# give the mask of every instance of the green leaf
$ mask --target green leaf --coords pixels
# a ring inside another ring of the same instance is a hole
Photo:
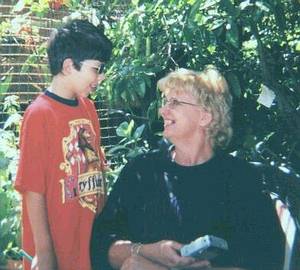
[[[239,80],[237,75],[232,72],[231,72],[229,73],[228,73],[227,77],[230,87],[230,88],[236,97],[240,98],[241,96],[242,91],[241,88]]]
[[[151,37],[149,36],[147,36],[146,41],[146,57],[149,57],[151,54]]]
[[[135,89],[138,91],[136,91],[139,97],[143,98],[145,96],[146,88],[146,84],[144,80],[141,80],[138,86],[139,87]]]
[[[268,12],[270,11],[270,7],[269,4],[264,1],[265,2],[259,1],[255,1],[255,6],[257,6],[261,11]]]
[[[202,4],[200,9],[203,10],[211,8],[217,4],[215,3],[219,1],[211,0],[206,1],[200,0],[197,1],[201,3],[199,4]]]
[[[244,2],[240,3],[239,7],[241,10],[245,10],[246,9],[254,6],[254,4],[249,0],[245,0],[247,1],[242,1]]]
[[[12,76],[10,75],[8,75],[5,79],[3,83],[0,83],[0,95],[6,93],[10,86],[11,80],[12,82]]]
[[[208,28],[212,31],[216,30],[216,29],[220,28],[224,25],[225,21],[224,19],[217,19],[213,21],[210,28]]]
[[[215,53],[216,49],[216,46],[211,44],[211,45],[208,46],[207,49],[210,53],[211,54]]]
[[[125,121],[120,124],[116,130],[117,135],[121,137],[131,138],[130,137],[132,133],[132,130],[134,126],[134,122],[132,119],[129,124]]]
[[[150,103],[150,104],[147,110],[147,118],[152,122],[158,119],[158,108],[161,107],[161,102],[158,98],[156,99]]]
[[[144,152],[142,148],[135,148],[133,149],[126,155],[130,158],[134,158],[138,155],[143,153]]]
[[[9,198],[7,196],[6,192],[0,191],[0,220],[4,219],[7,215],[9,210],[9,204],[8,206],[9,202],[8,204]]]
[[[118,126],[116,130],[116,134],[121,137],[127,137],[128,123],[129,122],[124,121],[126,122],[123,122]]]
[[[3,235],[5,235],[9,234],[9,233],[11,229],[11,225],[8,219],[9,218],[5,218],[1,220],[0,223],[0,228],[1,228],[0,230]]]
[[[16,110],[14,109],[20,109],[19,98],[19,96],[15,95],[8,95],[10,96],[6,96],[4,102],[4,107],[3,109],[4,111],[9,113],[13,111],[15,112]]]
[[[128,135],[130,136],[132,133],[134,125],[134,121],[132,120],[131,120],[128,126]]]
[[[17,13],[21,11],[25,8],[26,0],[20,0],[17,2],[18,3],[14,5],[13,10],[12,12],[15,13],[15,12]]]
[[[106,155],[110,155],[109,156],[113,154],[122,150],[127,150],[128,148],[126,146],[122,145],[117,145],[113,147],[108,151],[107,150]]]
[[[145,124],[144,124],[140,126],[135,130],[135,131],[133,135],[133,138],[137,140],[138,139],[140,138],[144,130],[145,126]]]
[[[225,10],[226,10],[229,15],[233,17],[237,17],[239,14],[239,10],[234,6],[230,0],[221,0],[220,5]]]
[[[194,20],[196,15],[199,11],[200,6],[202,2],[202,0],[197,0],[193,5],[191,9],[190,14],[188,17],[190,19],[188,19],[190,24],[192,24],[192,23]]]
[[[226,27],[227,31],[226,32],[226,38],[227,42],[229,42],[233,47],[238,48],[239,48],[239,37],[238,28],[236,24],[232,21],[228,23]]]
[[[295,50],[298,52],[300,52],[300,41],[298,41],[295,46]]]
[[[6,120],[3,128],[6,129],[9,127],[14,126],[12,125],[17,125],[15,126],[19,125],[20,121],[21,122],[22,117],[19,113],[15,113],[11,115],[10,115],[7,120]]]

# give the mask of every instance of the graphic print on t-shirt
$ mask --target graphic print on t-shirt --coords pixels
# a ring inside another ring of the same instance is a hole
[[[97,209],[97,204],[99,197],[104,194],[104,188],[99,155],[97,151],[95,136],[95,132],[90,120],[84,119],[79,119],[69,122],[70,132],[69,136],[63,138],[62,143],[63,152],[65,161],[60,164],[60,169],[66,173],[66,177],[60,180],[62,187],[62,199],[63,203],[77,199],[82,206],[83,207],[87,207],[95,213]]]

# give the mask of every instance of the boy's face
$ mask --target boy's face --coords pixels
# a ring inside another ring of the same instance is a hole
[[[87,97],[91,92],[95,91],[97,87],[105,78],[105,76],[103,72],[99,74],[101,65],[103,65],[104,64],[97,60],[88,59],[81,62],[80,63],[81,67],[80,70],[76,70],[75,67],[72,73],[72,80],[73,84],[72,91],[74,95],[74,97],[80,96]]]

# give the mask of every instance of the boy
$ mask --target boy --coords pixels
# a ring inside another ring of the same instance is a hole
[[[89,245],[92,224],[96,214],[100,212],[104,204],[105,192],[104,182],[101,172],[103,168],[103,156],[99,147],[100,143],[100,128],[94,104],[86,97],[105,79],[103,72],[104,62],[109,60],[112,48],[111,42],[99,29],[87,21],[81,20],[73,20],[54,32],[50,38],[47,51],[48,55],[50,70],[53,77],[49,88],[36,99],[26,110],[22,124],[20,143],[20,161],[15,186],[22,195],[23,207],[23,249],[35,258],[32,263],[24,262],[24,269],[55,270],[90,270]]]

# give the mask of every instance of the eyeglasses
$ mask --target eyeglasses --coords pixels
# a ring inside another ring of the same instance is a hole
[[[184,105],[199,106],[198,104],[191,103],[183,101],[180,101],[174,98],[167,99],[166,97],[162,97],[162,106],[167,106],[172,109],[173,109],[179,106],[179,105],[183,105],[184,103]]]
[[[95,66],[86,62],[82,62],[84,61],[80,62],[81,65],[85,65],[90,67],[94,69],[94,71],[95,69],[97,73],[100,74],[104,73],[105,64],[104,63],[100,63],[100,64],[99,66]]]

